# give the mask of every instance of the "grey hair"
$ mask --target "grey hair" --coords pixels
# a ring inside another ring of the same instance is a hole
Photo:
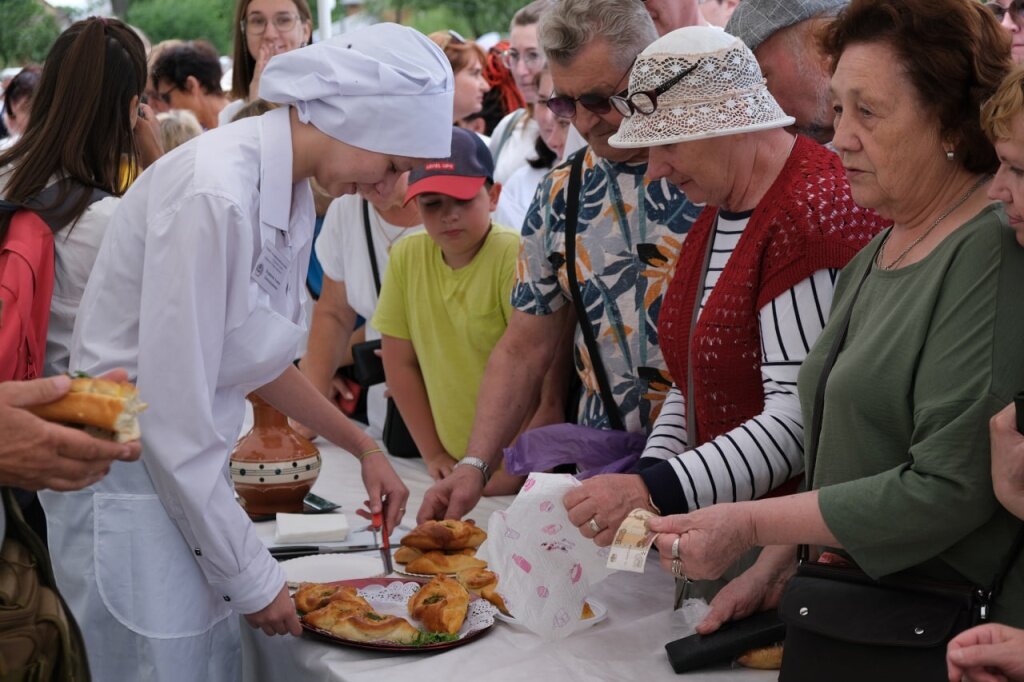
[[[555,5],[556,0],[534,0],[518,10],[513,16],[511,21],[510,28],[518,26],[526,26],[538,24],[541,18],[546,11]]]
[[[543,15],[539,28],[539,42],[548,59],[567,67],[583,48],[595,41],[603,41],[611,48],[612,58],[621,68],[627,68],[641,51],[657,39],[658,35],[649,14],[642,2],[618,0],[562,0]]]

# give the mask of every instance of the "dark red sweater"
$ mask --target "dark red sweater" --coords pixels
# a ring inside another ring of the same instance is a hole
[[[686,237],[659,318],[659,343],[674,381],[685,393],[688,379],[687,351],[694,367],[694,405],[687,404],[687,411],[695,410],[697,434],[688,433],[690,449],[730,431],[764,410],[758,313],[761,308],[820,269],[841,268],[888,223],[873,212],[857,206],[851,196],[848,180],[837,155],[807,138],[799,137],[780,174],[755,209],[700,315],[691,340],[690,325],[705,255],[717,212],[713,206],[704,210]]]

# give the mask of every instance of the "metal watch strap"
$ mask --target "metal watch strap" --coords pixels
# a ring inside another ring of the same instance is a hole
[[[464,465],[475,468],[480,471],[483,477],[484,486],[489,482],[491,476],[490,472],[490,468],[487,462],[479,458],[470,456],[467,456],[463,458],[455,465],[456,467]]]

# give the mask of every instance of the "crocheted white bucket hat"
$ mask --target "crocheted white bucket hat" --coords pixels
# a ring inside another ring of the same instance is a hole
[[[608,140],[612,147],[623,148],[647,147],[789,126],[796,120],[785,114],[767,88],[759,66],[751,51],[737,38],[713,27],[685,27],[669,33],[652,43],[639,55],[630,75],[628,96],[613,99],[614,107],[626,116],[617,132]]]

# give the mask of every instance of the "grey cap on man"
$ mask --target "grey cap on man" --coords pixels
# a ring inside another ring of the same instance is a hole
[[[763,42],[779,30],[819,15],[829,16],[834,15],[849,4],[849,0],[743,0],[737,7],[725,28],[726,32],[739,37],[751,50],[755,50]]]

